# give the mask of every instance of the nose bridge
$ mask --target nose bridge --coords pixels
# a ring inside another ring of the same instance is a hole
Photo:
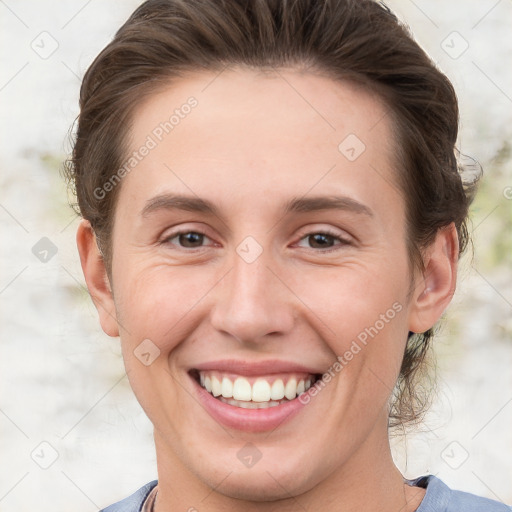
[[[263,251],[254,259],[254,251],[251,258],[245,256],[254,249],[241,243],[234,256],[232,269],[223,281],[212,315],[213,326],[218,330],[228,334],[243,342],[260,342],[265,335],[273,333],[284,333],[291,329],[293,324],[292,302],[286,298],[284,286],[268,267],[273,267],[269,251]],[[249,251],[244,251],[249,247]]]

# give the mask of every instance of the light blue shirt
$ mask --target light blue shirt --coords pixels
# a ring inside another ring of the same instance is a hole
[[[427,489],[425,495],[419,507],[416,512],[512,512],[512,507],[497,501],[481,497],[468,493],[451,489],[439,479],[433,475],[427,475],[411,480],[405,480],[408,484]],[[149,493],[158,484],[157,479],[147,484],[130,496],[119,502],[104,509],[99,512],[141,512],[143,504]]]
[[[426,493],[421,503],[416,512],[512,512],[512,507],[497,501],[477,496],[473,494],[465,492],[450,489],[443,481],[433,475],[428,475],[411,480],[405,480],[408,484],[424,488],[426,488]]]

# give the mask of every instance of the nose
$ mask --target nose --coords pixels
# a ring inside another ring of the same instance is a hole
[[[269,335],[285,334],[292,330],[294,322],[293,305],[293,295],[284,283],[285,279],[272,266],[264,251],[256,261],[248,263],[235,254],[233,267],[229,273],[218,285],[216,300],[211,316],[212,327],[225,335],[230,335],[243,344],[265,343]]]

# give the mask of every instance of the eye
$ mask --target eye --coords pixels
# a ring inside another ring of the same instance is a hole
[[[322,252],[330,252],[330,250],[337,250],[336,248],[332,249],[332,248],[337,246],[340,247],[350,245],[351,242],[345,238],[341,237],[339,234],[326,230],[319,232],[313,232],[308,234],[301,239],[301,241],[306,240],[306,244],[307,243],[311,245],[307,248],[318,249],[322,249]],[[339,243],[335,243],[337,240]]]
[[[184,230],[172,234],[161,241],[164,244],[178,245],[179,247],[192,249],[197,248],[203,247],[203,243],[205,239],[210,240],[205,234],[197,231],[191,231]]]

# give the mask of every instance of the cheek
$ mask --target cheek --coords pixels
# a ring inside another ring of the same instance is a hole
[[[162,265],[151,266],[149,259],[142,264],[136,261],[129,265],[125,260],[123,269],[118,265],[118,274],[113,278],[116,285],[116,312],[120,326],[122,352],[126,371],[133,391],[149,418],[157,425],[161,420],[161,403],[167,399],[159,395],[159,390],[164,389],[170,392],[175,384],[169,370],[168,354],[177,354],[180,348],[180,341],[192,335],[194,310],[198,302],[211,286],[204,275],[194,277],[194,270],[181,268],[175,269]]]
[[[148,267],[138,269],[135,264],[131,269],[126,271],[120,280],[122,285],[117,288],[116,299],[116,307],[118,315],[131,335],[136,334],[160,339],[163,333],[170,330],[182,320],[208,289],[206,276],[202,273],[199,279],[197,269],[172,269],[163,265],[159,265],[152,268]]]
[[[316,318],[315,322],[334,355],[330,374],[339,378],[339,384],[342,388],[359,395],[360,402],[363,406],[367,402],[363,395],[367,396],[369,403],[379,395],[382,402],[391,393],[399,372],[407,335],[407,306],[406,302],[407,274],[399,272],[384,272],[382,267],[357,267],[337,269],[329,274],[321,275],[317,272],[314,280],[303,276],[302,286],[298,287],[298,293],[312,310],[311,319]]]
[[[322,271],[316,271],[301,273],[300,279],[296,279],[293,288],[297,295],[323,324],[327,337],[332,339],[335,345],[339,342],[339,349],[344,349],[348,340],[359,339],[364,342],[366,329],[370,328],[375,337],[375,330],[388,332],[405,323],[405,316],[400,313],[406,309],[407,276],[404,272],[387,270],[385,266],[358,264]]]

